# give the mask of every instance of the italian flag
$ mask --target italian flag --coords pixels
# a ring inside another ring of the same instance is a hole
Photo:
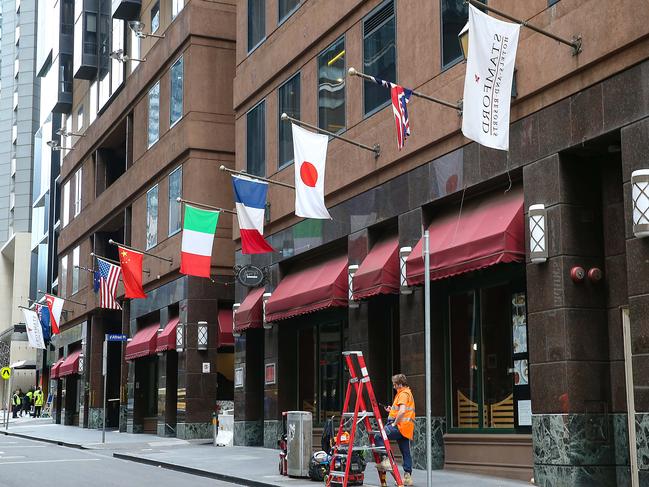
[[[182,241],[181,250],[181,263],[180,272],[187,275],[210,278],[211,258],[214,236],[216,229],[219,216],[219,212],[201,209],[185,204]]]

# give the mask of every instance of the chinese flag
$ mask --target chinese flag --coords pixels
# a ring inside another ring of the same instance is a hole
[[[122,272],[122,276],[125,288],[125,298],[147,298],[142,286],[142,273],[143,253],[119,247],[119,256]]]

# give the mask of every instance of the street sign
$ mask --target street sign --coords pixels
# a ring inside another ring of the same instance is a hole
[[[9,380],[9,379],[11,375],[11,370],[9,367],[5,367],[1,369],[0,370],[0,376],[5,380]]]
[[[264,281],[265,277],[264,273],[262,269],[256,266],[252,265],[245,265],[239,269],[236,276],[238,281],[244,286],[249,287],[256,287],[260,285]]]
[[[109,341],[123,342],[128,340],[128,336],[125,334],[106,334],[106,340]]]

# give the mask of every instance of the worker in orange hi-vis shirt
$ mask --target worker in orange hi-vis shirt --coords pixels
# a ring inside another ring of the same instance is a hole
[[[414,484],[411,477],[412,471],[412,460],[410,450],[410,442],[413,438],[414,433],[415,411],[415,407],[414,398],[411,390],[408,385],[406,376],[403,374],[397,374],[392,377],[392,383],[396,393],[392,406],[385,408],[389,414],[384,430],[388,440],[395,440],[399,446],[403,459],[403,467],[405,472],[404,479],[404,486],[410,486]],[[382,460],[378,467],[383,470],[387,471],[391,471],[391,465],[387,455],[383,455]],[[380,433],[375,433],[375,444],[378,446],[384,446],[384,441]]]

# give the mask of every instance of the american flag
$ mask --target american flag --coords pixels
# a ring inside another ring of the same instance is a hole
[[[115,295],[121,271],[120,267],[97,257],[97,273],[99,277],[100,307],[110,309],[122,309],[120,305],[117,303]]]
[[[375,77],[370,76],[374,82],[386,88],[390,89],[391,95],[392,105],[395,122],[398,149],[401,150],[405,144],[405,139],[410,135],[409,118],[407,109],[407,105],[412,95],[412,91],[401,86]]]

